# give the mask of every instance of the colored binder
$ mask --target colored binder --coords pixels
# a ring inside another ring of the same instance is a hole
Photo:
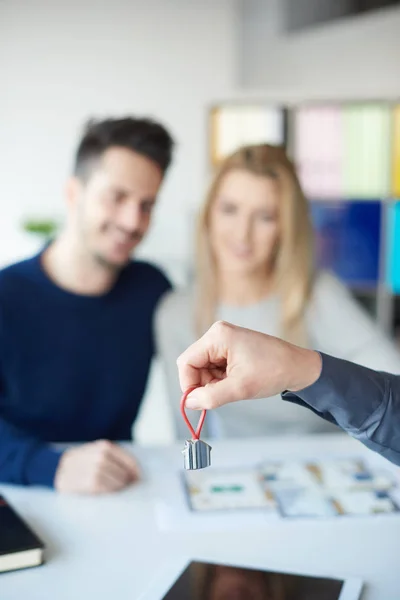
[[[260,104],[251,105],[235,103],[215,107],[211,113],[211,156],[213,165],[217,165],[227,156],[242,146],[265,143],[280,145],[285,144],[285,111],[279,107]]]
[[[392,182],[392,189],[394,197],[400,197],[400,105],[397,105],[394,109],[393,120],[394,118],[393,127],[393,156],[392,167],[393,171]]]
[[[311,215],[314,226],[316,242],[315,254],[317,262],[317,267],[331,271],[352,287],[362,290],[374,289],[379,281],[381,233],[382,203],[378,200],[356,201],[346,201],[311,202]]]
[[[373,198],[389,196],[391,188],[391,111],[388,103],[368,103],[367,104],[349,105],[344,110],[344,193],[347,198]]]
[[[400,202],[392,203],[388,208],[387,237],[387,258],[386,281],[389,288],[393,293],[400,294]]]
[[[341,107],[327,105],[319,106],[302,107],[296,111],[294,125],[294,156],[300,179],[305,195],[310,199],[337,198],[343,195],[343,123]]]

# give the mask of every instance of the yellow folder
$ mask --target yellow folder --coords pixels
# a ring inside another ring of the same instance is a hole
[[[393,195],[396,197],[400,197],[400,105],[397,105],[394,110],[394,116],[393,139],[393,180],[392,184],[393,188]]]

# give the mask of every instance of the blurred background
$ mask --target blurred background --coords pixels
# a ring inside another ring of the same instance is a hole
[[[170,129],[177,142],[176,158],[163,188],[150,233],[140,248],[139,254],[164,268],[176,285],[186,284],[191,272],[194,218],[215,166],[227,154],[244,143],[285,143],[299,170],[301,181],[311,205],[319,265],[333,270],[369,310],[388,334],[396,336],[400,321],[400,105],[398,58],[400,54],[400,2],[379,0],[123,0],[0,0],[0,215],[0,268],[37,251],[63,218],[63,183],[70,171],[73,154],[84,122],[90,117],[120,116],[130,114],[155,117]],[[147,444],[170,439],[161,370],[155,363],[136,437]]]

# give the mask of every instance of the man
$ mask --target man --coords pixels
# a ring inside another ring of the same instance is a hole
[[[24,485],[37,484],[52,486],[62,492],[102,493],[117,490],[131,483],[138,477],[138,467],[133,457],[112,441],[130,439],[132,427],[144,392],[153,350],[152,319],[155,306],[170,284],[161,272],[148,264],[129,260],[131,254],[146,233],[161,183],[171,161],[173,142],[168,132],[160,125],[150,120],[128,118],[89,123],[77,150],[74,173],[66,185],[67,215],[66,226],[59,238],[37,256],[0,271],[0,481]],[[64,451],[57,450],[50,442],[76,442],[80,444]]]
[[[187,398],[186,407],[199,410],[216,408],[227,403],[250,398],[263,398],[283,393],[283,399],[307,407],[323,418],[339,426],[368,447],[384,456],[395,464],[400,465],[400,376],[377,372],[352,363],[298,347],[273,337],[219,321],[197,342],[187,349],[177,360],[181,387],[183,391],[193,386],[199,386]]]

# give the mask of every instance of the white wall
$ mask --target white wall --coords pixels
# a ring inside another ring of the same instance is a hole
[[[241,59],[241,84],[244,89],[287,101],[309,98],[319,99],[328,98],[400,97],[399,61],[400,51],[400,8],[385,9],[365,15],[336,21],[330,24],[315,26],[300,33],[284,33],[284,4],[279,0],[242,0]]]
[[[176,260],[186,253],[188,237],[185,228],[187,218],[203,193],[207,171],[205,107],[218,96],[229,94],[234,74],[234,29],[235,12],[232,0],[112,0],[1,0],[0,8],[0,265],[32,250],[33,244],[18,232],[17,223],[26,214],[51,216],[63,213],[63,182],[68,173],[81,125],[90,116],[103,116],[130,113],[156,116],[170,128],[178,143],[176,161],[164,189],[152,232],[142,248],[143,253],[156,258]]]

